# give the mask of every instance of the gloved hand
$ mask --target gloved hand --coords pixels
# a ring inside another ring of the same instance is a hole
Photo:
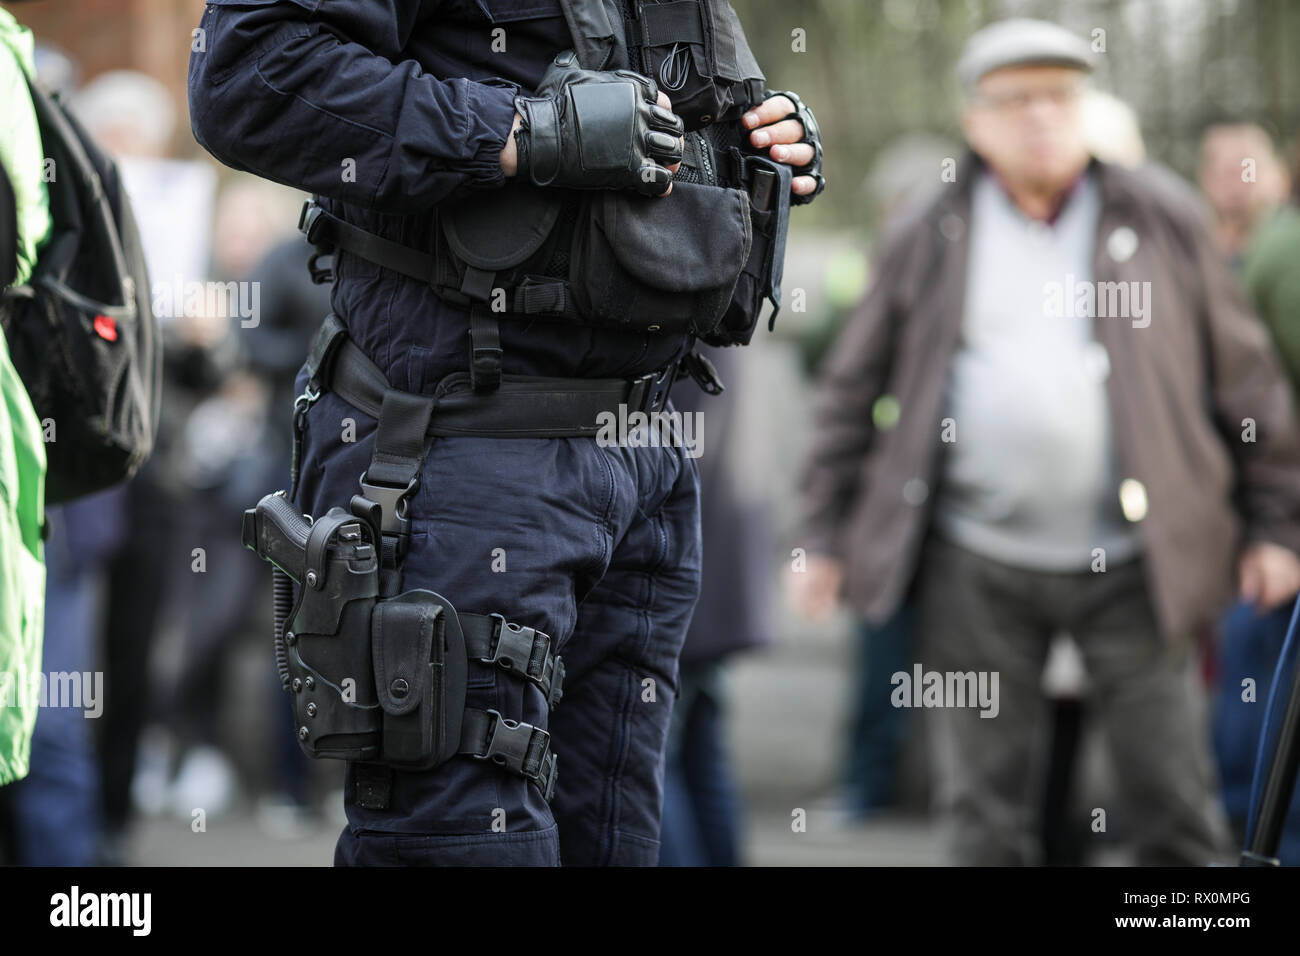
[[[793,91],[767,91],[762,103],[747,112],[741,122],[750,132],[750,145],[762,149],[770,147],[770,158],[791,165],[793,175],[791,204],[802,205],[812,202],[825,188],[825,179],[822,173],[823,150],[819,127],[813,113]]]
[[[559,55],[548,68],[534,97],[518,96],[514,102],[523,124],[514,132],[519,175],[540,186],[553,185],[574,188],[630,188],[647,195],[662,195],[671,187],[672,173],[665,167],[682,160],[684,127],[681,119],[657,103],[658,91],[654,81],[630,71],[591,71],[580,68],[572,50]]]

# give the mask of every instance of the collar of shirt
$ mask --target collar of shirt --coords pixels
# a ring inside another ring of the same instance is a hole
[[[1091,167],[1089,163],[1075,178],[1067,188],[1063,191],[1050,215],[1044,220],[1038,220],[1050,227],[1055,226],[1061,215],[1070,202],[1079,191],[1083,183],[1087,178]],[[999,187],[1014,207],[1023,215],[1029,218],[1016,202],[1013,194],[1005,180],[999,173],[986,163],[985,168],[986,172]]]

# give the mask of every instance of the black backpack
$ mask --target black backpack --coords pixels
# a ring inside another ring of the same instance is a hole
[[[116,166],[66,109],[58,95],[49,96],[28,79],[46,157],[52,230],[27,284],[5,289],[0,314],[12,360],[42,421],[47,459],[46,504],[58,504],[108,487],[132,476],[151,453],[157,428],[160,398],[161,344],[140,237]]]

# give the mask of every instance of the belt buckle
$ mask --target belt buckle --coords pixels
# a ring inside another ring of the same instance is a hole
[[[632,380],[627,403],[629,412],[653,413],[660,410],[666,405],[670,389],[675,379],[676,363],[672,363],[659,371],[648,373]]]

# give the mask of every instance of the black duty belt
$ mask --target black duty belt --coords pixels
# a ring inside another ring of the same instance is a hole
[[[506,438],[595,436],[600,430],[599,416],[623,406],[626,413],[663,411],[678,373],[684,372],[694,377],[707,392],[722,390],[709,360],[693,351],[681,360],[657,371],[631,379],[598,379],[503,375],[499,389],[487,393],[473,391],[467,372],[453,372],[437,383],[427,427],[427,436],[473,435]],[[393,390],[382,370],[357,346],[348,339],[344,322],[331,313],[321,325],[308,358],[308,397],[325,390],[333,391],[360,411],[379,419],[386,392]]]

